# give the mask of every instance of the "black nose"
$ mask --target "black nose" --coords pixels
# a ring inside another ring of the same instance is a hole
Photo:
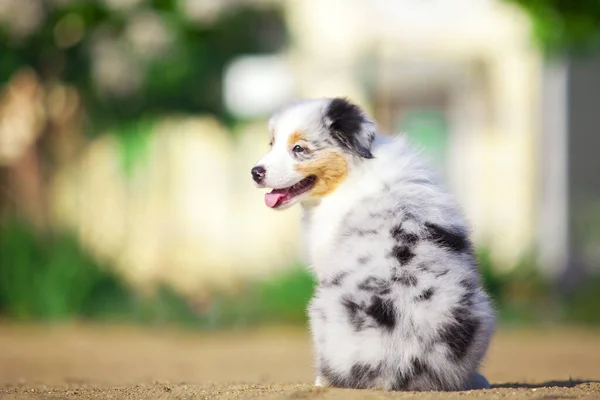
[[[264,179],[266,172],[265,168],[261,166],[255,166],[251,171],[252,176],[253,180],[257,183],[259,183]]]

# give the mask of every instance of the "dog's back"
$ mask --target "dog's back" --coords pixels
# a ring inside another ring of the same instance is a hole
[[[374,149],[374,158],[361,169],[355,170],[338,189],[316,207],[304,210],[311,263],[320,283],[309,310],[316,351],[316,362],[321,384],[359,388],[370,387],[391,390],[454,390],[468,388],[486,350],[494,329],[494,313],[482,288],[466,225],[456,204],[432,179],[426,168],[403,137],[384,143]]]

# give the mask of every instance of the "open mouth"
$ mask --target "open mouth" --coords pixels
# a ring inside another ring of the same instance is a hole
[[[268,207],[272,208],[276,208],[282,205],[290,202],[293,198],[298,196],[306,192],[311,189],[314,185],[316,181],[316,176],[310,176],[289,187],[285,188],[278,189],[274,189],[270,192],[265,194],[265,203]]]

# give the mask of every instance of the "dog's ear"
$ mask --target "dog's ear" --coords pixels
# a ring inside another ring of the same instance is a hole
[[[363,158],[373,158],[371,151],[371,146],[374,139],[376,130],[375,125],[364,113],[359,107],[342,98],[335,98],[330,101],[324,113],[324,124],[334,139],[343,147],[353,152]]]

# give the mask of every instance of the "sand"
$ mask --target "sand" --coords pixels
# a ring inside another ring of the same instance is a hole
[[[547,399],[600,398],[600,332],[570,328],[554,328],[519,330],[502,330],[496,335],[482,371],[494,386],[489,390],[458,392],[389,392],[335,389],[320,389],[312,387],[311,351],[309,338],[303,329],[272,329],[256,331],[234,331],[211,333],[185,332],[173,330],[133,327],[79,325],[43,326],[0,325],[0,399],[288,399],[467,399],[472,398],[501,399]]]

